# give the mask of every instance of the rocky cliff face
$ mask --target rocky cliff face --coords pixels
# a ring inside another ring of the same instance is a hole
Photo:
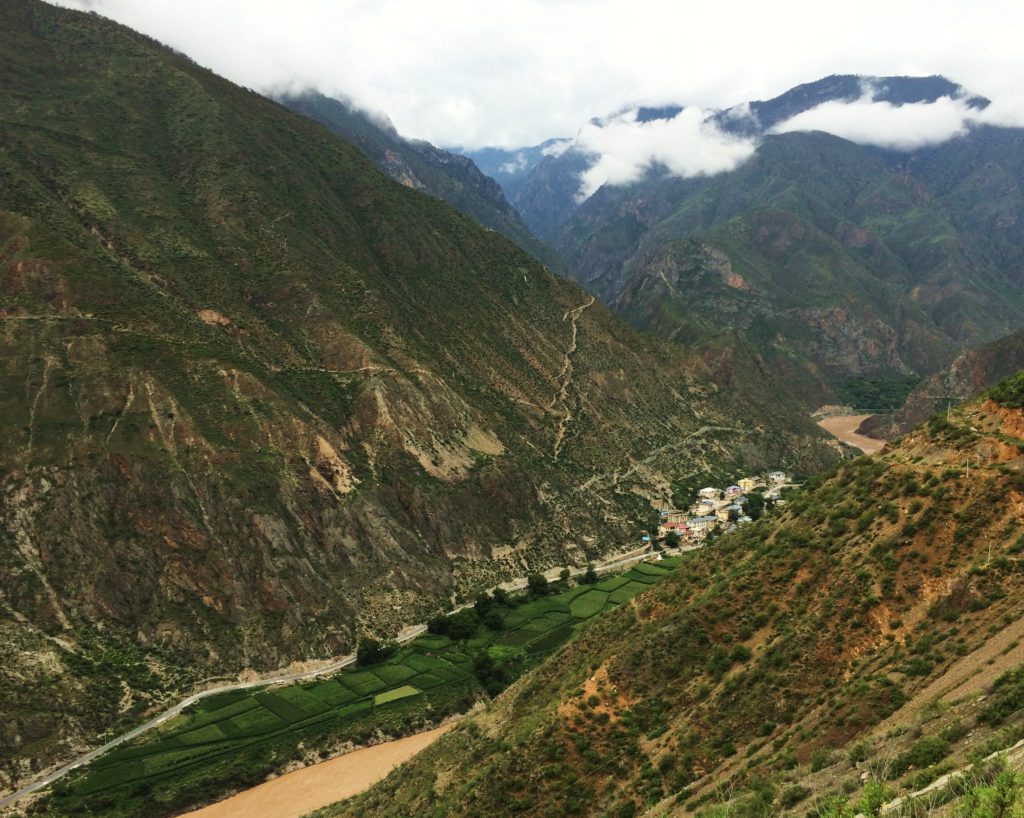
[[[0,1],[0,104],[6,112],[0,131],[0,344],[0,609],[3,615],[4,758],[15,772],[48,760],[107,726],[137,716],[168,690],[200,678],[348,652],[359,629],[386,634],[437,609],[448,596],[525,570],[587,559],[637,541],[637,522],[678,477],[716,462],[817,467],[831,458],[814,428],[783,399],[766,412],[750,392],[721,389],[698,356],[639,335],[504,239],[439,201],[382,176],[359,151],[308,120],[228,83],[147,39],[98,18],[24,0]]]
[[[895,413],[878,415],[863,423],[862,429],[872,436],[890,440],[907,433],[918,424],[937,412],[944,412],[948,407],[971,399],[998,382],[1024,368],[1024,332],[1017,332],[993,342],[968,350],[957,357],[948,368],[925,378],[908,396],[906,400]]]

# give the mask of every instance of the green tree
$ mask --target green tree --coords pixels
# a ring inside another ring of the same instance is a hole
[[[497,609],[492,607],[486,613],[483,617],[483,624],[488,628],[497,631],[504,629],[504,620],[501,614]]]
[[[588,563],[587,567],[582,579],[582,583],[587,584],[595,584],[598,582],[599,578],[594,566],[592,563]]]
[[[365,637],[359,641],[357,649],[357,665],[364,666],[376,664],[381,662],[393,655],[397,648],[395,644],[391,642],[383,643],[376,639],[371,637]]]
[[[474,604],[474,609],[482,618],[490,608],[493,603],[493,599],[486,592],[482,592],[477,597]]]
[[[536,597],[544,596],[549,593],[549,583],[547,579],[543,574],[537,573],[533,573],[528,576],[527,581],[527,586],[530,594]]]
[[[666,535],[665,540],[665,544],[667,547],[674,548],[678,547],[680,540],[678,533],[675,531],[669,531]]]
[[[492,696],[496,695],[522,674],[525,663],[525,651],[521,648],[509,646],[491,646],[473,656],[474,673],[488,694]]]

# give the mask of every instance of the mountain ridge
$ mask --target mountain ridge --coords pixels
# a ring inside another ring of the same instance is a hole
[[[428,193],[442,199],[483,225],[504,235],[532,255],[556,269],[560,266],[557,256],[530,233],[517,212],[507,201],[498,183],[482,173],[470,158],[438,148],[423,140],[412,140],[402,137],[390,122],[381,122],[347,100],[332,98],[312,91],[299,94],[291,94],[277,98],[285,107],[319,122],[335,133],[358,147],[386,174],[400,183]]]
[[[98,17],[27,0],[0,0],[0,108],[0,410],[4,419],[0,521],[0,687],[6,694],[0,747],[5,781],[16,780],[204,678],[350,652],[358,632],[383,637],[442,608],[453,592],[468,593],[514,572],[586,560],[638,537],[637,522],[678,477],[718,461],[816,468],[834,458],[818,431],[787,401],[764,414],[754,394],[770,382],[746,383],[749,399],[715,387],[716,372],[692,354],[637,333],[499,235],[438,200],[385,178],[362,152],[316,123],[223,79],[142,35]]]
[[[954,98],[968,110],[982,111],[990,102],[941,77],[868,77],[836,75],[797,87],[777,97],[712,113],[706,121],[727,134],[756,140],[756,151],[732,170],[683,178],[656,164],[629,184],[605,184],[586,199],[579,196],[581,176],[597,160],[579,145],[537,163],[510,197],[533,232],[553,245],[566,261],[569,274],[639,329],[710,347],[720,327],[739,332],[781,371],[792,389],[805,397],[807,410],[842,401],[867,378],[880,385],[914,381],[946,367],[963,350],[1005,335],[1024,325],[1024,259],[1020,252],[1024,215],[1019,150],[1024,130],[972,123],[963,136],[909,150],[884,149],[821,132],[772,133],[778,124],[826,102],[852,102],[867,95],[896,107]],[[677,106],[644,114],[648,120],[672,116],[681,109]],[[719,259],[702,271],[699,259]]]

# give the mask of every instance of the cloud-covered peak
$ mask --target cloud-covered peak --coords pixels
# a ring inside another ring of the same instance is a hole
[[[984,121],[988,100],[971,95],[962,88],[941,77],[915,78],[887,78],[861,77],[857,79],[858,94],[854,97],[844,95],[821,102],[773,124],[769,129],[769,133],[785,133],[797,131],[823,131],[857,143],[898,150],[911,150],[940,143],[966,134],[972,124]]]
[[[662,168],[672,175],[687,177],[716,174],[734,169],[753,154],[757,147],[756,141],[722,131],[707,111],[694,107],[678,108],[674,116],[640,118],[639,111],[651,109],[633,109],[608,119],[588,123],[579,133],[575,148],[596,158],[582,176],[578,199],[586,199],[604,184],[623,185],[637,181],[654,168]]]

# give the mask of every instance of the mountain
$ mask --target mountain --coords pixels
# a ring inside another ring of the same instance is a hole
[[[959,355],[948,368],[924,378],[910,393],[900,407],[893,414],[880,414],[867,419],[861,429],[869,435],[885,439],[893,439],[910,431],[917,425],[937,412],[945,412],[948,407],[968,400],[1024,368],[1024,330],[985,345],[967,350]]]
[[[867,89],[875,101],[889,103],[897,107],[910,104],[933,103],[943,98],[962,99],[969,108],[981,111],[990,104],[990,100],[970,93],[957,84],[942,76],[909,77],[905,76],[871,77],[855,75],[832,75],[816,81],[797,86],[770,100],[753,101],[738,109],[729,109],[715,116],[716,122],[726,129],[736,133],[751,134],[764,134],[783,122],[827,102],[852,102],[863,97]]]
[[[436,196],[477,221],[509,238],[532,255],[557,269],[557,256],[530,233],[517,212],[508,202],[499,184],[479,169],[472,158],[440,149],[425,141],[403,139],[389,121],[376,119],[347,101],[328,97],[313,91],[283,96],[279,100],[285,107],[319,122],[364,152],[379,169],[399,183]]]
[[[304,116],[229,83],[158,43],[99,17],[29,0],[0,0],[0,399],[0,657],[2,775],[13,782],[203,680],[348,653],[358,632],[387,637],[465,594],[525,570],[587,560],[637,543],[638,526],[677,481],[721,463],[816,470],[834,459],[818,431],[756,369],[736,383],[724,363],[639,335],[574,284],[557,277],[509,241],[441,201],[387,178],[356,148]]]
[[[998,763],[981,760],[1015,744],[1024,730],[1024,648],[1024,581],[1019,511],[1024,500],[1024,372],[984,399],[924,425],[876,458],[852,460],[791,498],[784,510],[738,530],[692,556],[672,577],[587,628],[571,643],[372,790],[317,816],[436,815],[464,816],[567,815],[750,817],[879,815],[889,799],[938,783],[934,790],[888,815],[1009,815],[971,810],[970,792],[955,812],[951,806],[976,784],[982,788],[999,775]],[[977,763],[964,780],[943,789],[941,775]]]
[[[934,102],[948,98],[962,101],[968,109],[981,111],[991,102],[942,76],[911,77],[889,76],[832,75],[815,81],[797,86],[772,99],[753,101],[723,110],[708,112],[708,123],[736,136],[762,138],[783,122],[826,103],[852,102],[870,94],[873,100],[897,106]],[[487,148],[468,153],[472,158],[482,158],[481,169],[501,184],[510,200],[536,235],[551,242],[582,201],[574,195],[580,190],[578,180],[570,184],[572,196],[558,196],[550,180],[575,175],[594,164],[596,157],[570,140],[549,140],[541,145],[523,148],[517,151]],[[637,106],[633,111],[637,123],[673,119],[685,109],[683,105],[669,104],[660,106]],[[631,110],[627,107],[608,117],[593,119],[590,124],[602,127]],[[558,151],[543,149],[557,143]],[[498,161],[486,161],[493,155]]]
[[[506,196],[513,196],[518,187],[527,179],[535,166],[549,156],[558,156],[562,150],[570,146],[572,139],[551,138],[536,146],[529,146],[513,150],[491,147],[476,149],[454,149],[472,160],[483,173],[498,182]]]
[[[633,325],[684,342],[714,348],[723,328],[749,346],[803,398],[808,408],[880,391],[900,397],[920,378],[948,366],[962,350],[1011,333],[1024,325],[1024,197],[1021,189],[1024,130],[977,125],[958,138],[908,151],[880,149],[821,132],[774,133],[776,125],[827,102],[851,102],[869,95],[894,107],[952,99],[967,110],[982,111],[989,103],[942,77],[858,77],[844,74],[800,86],[776,98],[709,113],[704,126],[717,128],[722,139],[745,138],[757,143],[752,156],[730,171],[682,178],[655,164],[635,183],[603,186],[587,198],[580,197],[581,176],[598,158],[577,145],[538,163],[510,197],[529,227],[564,257],[570,274]],[[671,120],[685,109],[673,106],[628,112],[630,123]],[[613,117],[590,125],[598,130],[617,120]]]

